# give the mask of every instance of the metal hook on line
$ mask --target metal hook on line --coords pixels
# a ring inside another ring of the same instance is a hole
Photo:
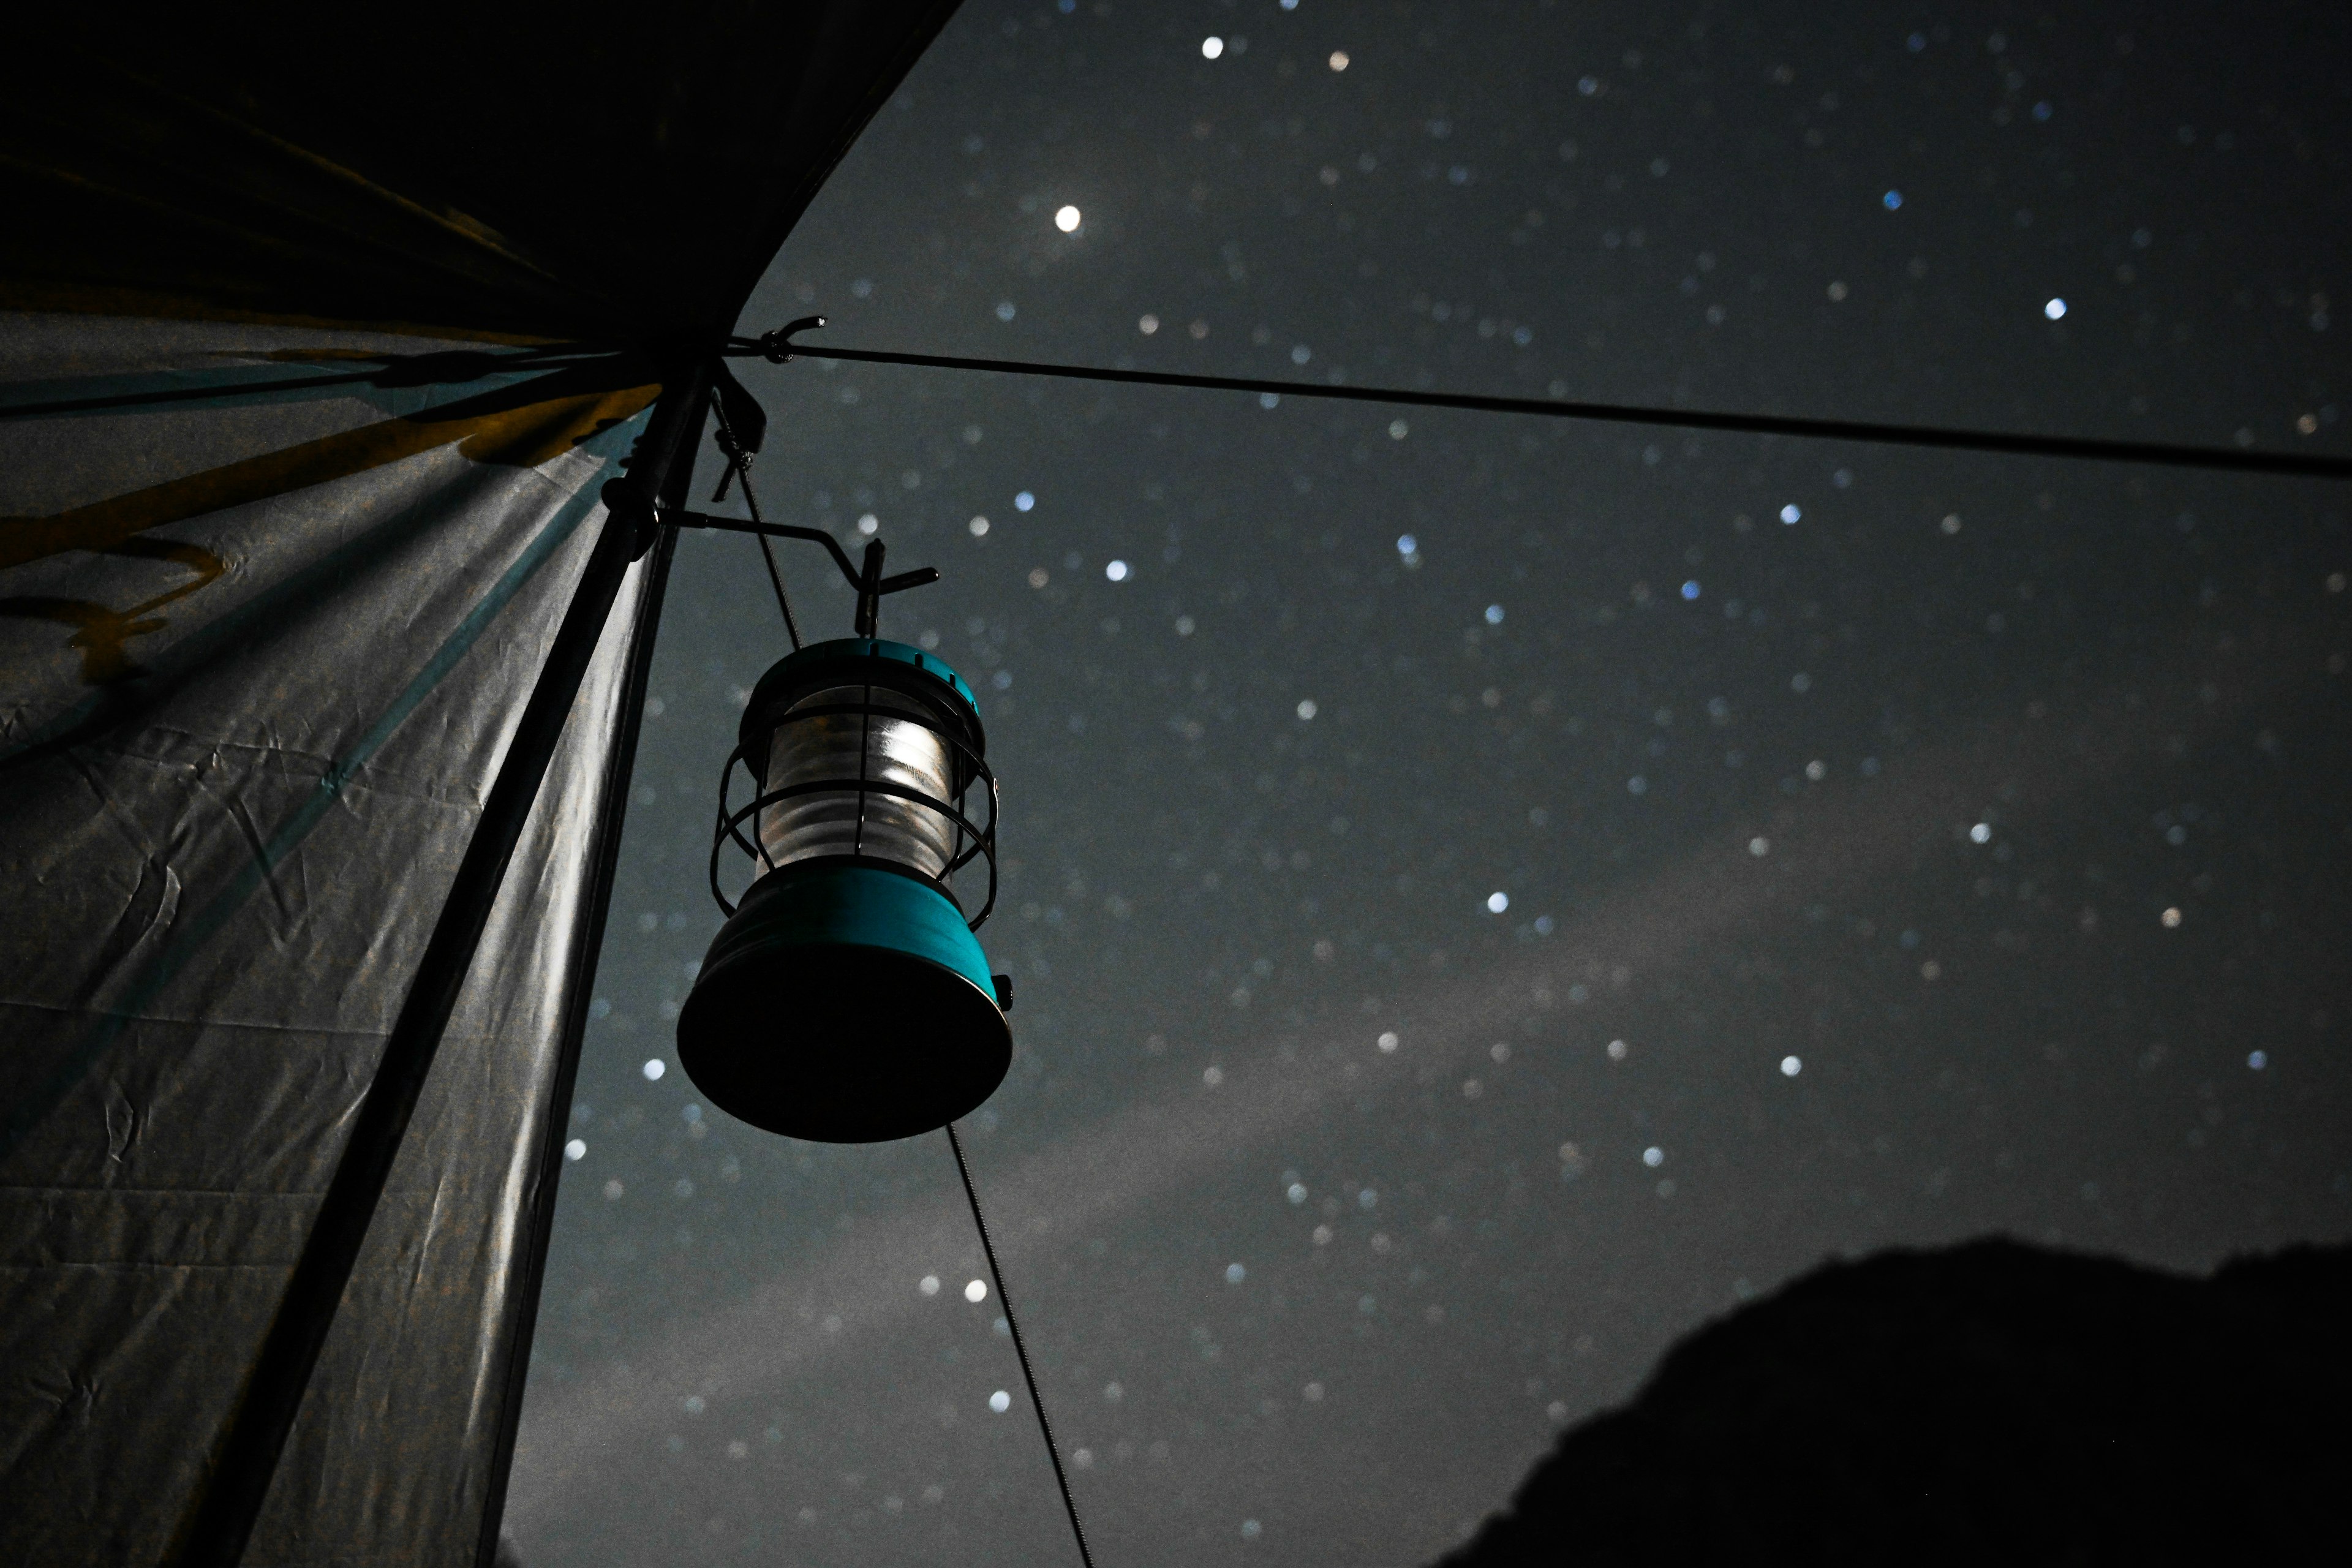
[[[730,351],[737,353],[757,353],[772,363],[782,364],[790,363],[807,350],[793,342],[793,336],[803,331],[822,329],[829,323],[824,315],[811,315],[797,319],[754,340],[737,338],[730,342]]]

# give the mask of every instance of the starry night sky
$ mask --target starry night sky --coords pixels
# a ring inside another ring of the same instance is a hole
[[[2352,595],[2343,487],[1199,392],[1150,391],[812,361],[744,372],[776,423],[755,477],[771,518],[879,536],[946,582],[887,603],[883,633],[938,648],[979,689],[1004,798],[1005,894],[982,941],[1018,984],[1013,1075],[966,1130],[1100,1564],[1426,1563],[1501,1501],[1561,1426],[1627,1396],[1676,1336],[1829,1257],[1997,1232],[2195,1269],[2239,1251],[2352,1234]],[[2320,5],[2140,19],[2137,7],[1342,5],[1332,1],[1038,6],[971,0],[845,162],[745,314],[746,331],[821,310],[840,345],[2342,452],[2344,416],[2351,19]],[[673,1018],[719,918],[703,882],[717,779],[750,686],[786,645],[750,542],[695,533],[678,550],[580,1083],[507,1526],[527,1563],[1076,1562],[984,1273],[944,1138],[840,1148],[775,1140],[705,1109],[674,1061]],[[804,626],[845,636],[850,597],[814,550],[784,555]]]

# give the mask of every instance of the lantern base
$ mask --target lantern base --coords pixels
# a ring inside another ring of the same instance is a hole
[[[906,874],[839,857],[788,864],[756,882],[714,941],[677,1026],[680,1065],[711,1104],[767,1131],[821,1142],[870,1142],[919,1135],[966,1114],[986,1100],[1008,1071],[1013,1041],[982,951],[952,901],[929,884]]]

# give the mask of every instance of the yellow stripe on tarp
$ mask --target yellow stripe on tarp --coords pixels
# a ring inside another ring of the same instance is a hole
[[[661,391],[653,384],[515,403],[516,396],[538,387],[507,388],[183,477],[49,516],[0,519],[0,571],[72,551],[106,551],[146,531],[333,481],[456,443],[465,457],[480,463],[534,468],[646,409]]]

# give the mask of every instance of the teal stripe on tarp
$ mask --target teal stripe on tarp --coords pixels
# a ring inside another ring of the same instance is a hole
[[[554,356],[541,350],[485,350],[364,356],[373,364],[292,361],[0,383],[0,419],[102,417],[177,409],[267,405],[348,398],[365,403],[391,416],[404,416],[610,354],[564,353]]]
[[[87,1039],[34,1092],[11,1108],[0,1131],[0,1160],[4,1160],[40,1124],[94,1064],[179,974],[206,941],[226,926],[327,815],[351,780],[459,664],[501,612],[600,504],[600,486],[590,483],[570,498],[369,729],[325,770],[310,797],[262,844],[256,857],[169,942],[131,985],[121,1006],[102,1016]],[[596,444],[618,447],[648,416],[642,412],[601,436]]]

